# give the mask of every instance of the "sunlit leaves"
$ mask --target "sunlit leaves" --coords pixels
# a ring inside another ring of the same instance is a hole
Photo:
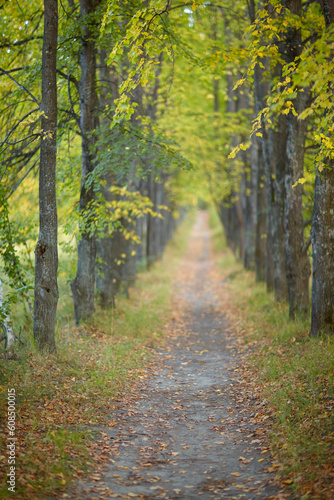
[[[287,115],[291,113],[303,120],[311,118],[318,133],[314,134],[314,138],[319,147],[315,160],[314,165],[320,167],[322,158],[332,158],[334,141],[332,126],[334,116],[333,111],[334,106],[332,89],[334,68],[332,54],[334,39],[333,30],[329,31],[324,29],[324,20],[318,4],[309,4],[302,17],[294,15],[277,2],[274,6],[274,10],[270,13],[265,9],[258,11],[256,20],[249,29],[250,37],[249,53],[251,61],[245,77],[237,82],[237,86],[242,85],[247,78],[252,83],[254,70],[257,64],[261,66],[265,57],[268,62],[268,68],[264,73],[264,78],[269,78],[275,65],[282,64],[282,80],[271,80],[273,84],[267,100],[268,105],[254,123],[252,132],[258,135],[263,122],[271,126],[273,118],[278,112]],[[300,31],[304,42],[302,51],[292,62],[288,62],[283,58],[284,54],[279,48],[279,44],[285,40],[290,30]],[[293,104],[298,92],[310,92],[310,98],[307,107],[298,114]]]

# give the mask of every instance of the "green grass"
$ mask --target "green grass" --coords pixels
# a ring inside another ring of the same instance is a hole
[[[222,251],[220,252],[226,251],[227,247],[226,240],[224,231],[218,215],[216,210],[212,206],[209,211],[209,225],[211,229],[211,236],[213,247],[214,252]]]
[[[25,345],[19,348],[17,359],[3,361],[0,374],[1,398],[0,402],[2,415],[6,413],[6,399],[7,387],[15,387],[17,395],[16,429],[17,443],[17,487],[20,498],[36,498],[51,493],[58,487],[65,487],[76,474],[81,474],[94,463],[94,451],[91,431],[110,422],[111,408],[115,401],[133,389],[137,381],[146,377],[146,365],[152,360],[152,346],[163,341],[163,328],[171,312],[171,285],[178,265],[186,245],[192,222],[192,217],[176,231],[175,237],[168,245],[162,261],[156,263],[150,271],[141,272],[134,288],[130,289],[130,299],[118,297],[116,309],[103,310],[98,307],[93,321],[75,328],[70,292],[63,293],[57,321],[57,353],[44,357],[37,352],[30,341],[31,331],[27,331]],[[0,498],[8,498],[8,493],[4,478],[8,471],[6,456],[6,431],[3,427],[0,433],[2,445]],[[64,267],[73,265],[70,258]]]
[[[254,380],[260,385],[263,397],[266,401],[273,416],[273,427],[270,439],[274,456],[278,459],[281,466],[281,472],[287,481],[304,498],[332,498],[334,483],[333,469],[334,465],[334,420],[333,416],[334,398],[334,337],[324,337],[316,339],[309,337],[310,324],[309,319],[288,320],[288,304],[276,304],[273,294],[267,294],[265,283],[255,283],[254,272],[244,271],[241,263],[236,262],[230,250],[218,247],[217,261],[223,275],[230,277],[227,284],[234,310],[232,314],[242,321],[238,328],[245,342],[250,342],[254,346],[247,362],[254,374]],[[220,232],[216,226],[219,221],[212,216],[211,221],[214,234]]]

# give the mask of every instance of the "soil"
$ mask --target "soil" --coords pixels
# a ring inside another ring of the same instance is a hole
[[[135,397],[115,406],[112,426],[104,429],[104,441],[112,452],[107,467],[77,484],[75,491],[64,493],[67,498],[90,498],[183,499],[254,499],[287,498],[289,494],[282,492],[276,480],[269,450],[264,438],[269,424],[265,417],[260,424],[254,424],[254,408],[244,400],[242,389],[243,380],[237,372],[243,357],[233,347],[237,340],[226,319],[225,286],[221,274],[217,271],[212,254],[207,212],[200,212],[189,241],[188,249],[175,279],[175,316],[168,327],[173,330],[165,347],[154,353],[159,360],[155,375],[138,389]]]

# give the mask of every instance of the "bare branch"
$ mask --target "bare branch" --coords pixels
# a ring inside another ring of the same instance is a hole
[[[311,236],[310,236],[307,241],[303,244],[302,249],[302,253],[306,253],[306,252],[310,246],[312,242]]]
[[[18,165],[23,162],[24,162],[21,166],[19,170],[20,171],[31,159],[39,149],[40,148],[40,144],[38,144],[35,148],[25,153],[21,151],[25,148],[22,147],[20,150],[16,150],[14,154],[13,154],[9,157],[5,159],[5,163],[9,163],[13,167],[17,166]]]
[[[68,85],[67,83],[68,90],[68,94],[71,108],[71,112],[75,118],[81,134],[82,136],[83,138],[84,136],[82,132],[80,121],[75,112],[74,113],[74,108],[72,99],[71,95],[70,80],[71,75],[68,75],[68,81],[67,79]]]
[[[6,74],[12,81],[26,92],[39,107],[40,107],[40,103],[38,101],[28,89],[18,82],[15,78],[11,76],[9,71],[3,70],[5,69],[0,68],[0,72],[3,74]]]
[[[57,73],[65,79],[68,80],[75,85],[76,88],[79,92],[79,83],[77,79],[72,75],[68,75],[61,71],[62,70],[56,69]]]
[[[23,138],[24,139],[20,139],[14,142],[7,142],[6,144],[10,146],[15,146],[15,145],[25,141],[31,138],[32,137],[37,138],[35,137],[40,137],[40,136],[39,132],[38,134],[35,133]]]
[[[23,66],[21,67],[15,68],[8,70],[7,69],[7,74],[14,72],[20,71],[23,70],[28,70],[29,68],[29,66]]]
[[[10,197],[16,190],[22,182],[34,168],[40,158],[40,156],[39,155],[33,164],[27,171],[21,179],[14,185],[9,194],[6,198],[7,201]]]
[[[34,134],[34,138],[30,140],[26,143],[24,143],[21,147],[17,149],[15,153],[18,154],[24,149],[29,146],[29,145],[35,141],[36,137],[38,137],[39,136]],[[10,149],[10,145],[6,145],[6,147],[2,149],[1,153],[3,154],[9,147]]]
[[[7,134],[5,138],[1,144],[0,143],[0,148],[5,144],[8,138],[23,121],[32,114],[37,111],[39,111],[39,108],[34,108],[34,109],[25,114],[11,129]]]
[[[30,37],[26,39],[21,40],[14,42],[7,42],[0,45],[0,49],[3,48],[8,48],[15,47],[26,44],[37,39],[43,39],[43,37],[41,36],[38,36],[34,37]]]

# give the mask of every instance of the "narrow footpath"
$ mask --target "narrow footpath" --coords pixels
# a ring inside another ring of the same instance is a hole
[[[270,499],[289,498],[275,483],[273,470],[268,450],[261,439],[266,421],[255,425],[250,405],[245,403],[240,390],[240,401],[235,397],[236,385],[243,383],[234,372],[240,360],[230,345],[233,333],[228,329],[223,307],[224,283],[216,269],[212,256],[207,212],[200,212],[190,237],[188,248],[175,279],[175,302],[182,311],[182,327],[175,325],[178,334],[171,336],[166,348],[158,350],[159,361],[155,376],[147,381],[140,389],[138,395],[131,403],[119,404],[111,417],[116,424],[105,431],[106,441],[113,450],[109,464],[102,474],[88,478],[78,484],[75,491],[64,495],[68,498],[91,498],[182,499]]]

